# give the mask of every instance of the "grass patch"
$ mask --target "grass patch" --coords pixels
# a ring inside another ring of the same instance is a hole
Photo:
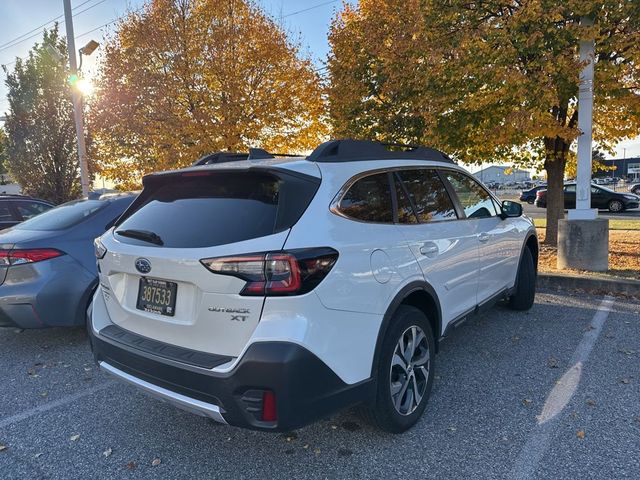
[[[608,276],[626,278],[640,280],[640,228],[633,231],[609,231],[609,270],[601,273]],[[557,248],[542,244],[545,237],[545,229],[539,229],[538,234],[540,242],[539,270],[542,272],[559,273],[570,273],[578,275],[591,275],[591,272],[587,272],[568,270],[559,271],[556,267],[557,253]]]
[[[640,219],[609,219],[609,230],[640,230]],[[533,218],[534,223],[537,228],[546,228],[547,221],[546,218]]]

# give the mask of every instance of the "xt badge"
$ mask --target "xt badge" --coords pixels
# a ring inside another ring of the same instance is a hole
[[[212,312],[224,313],[228,313],[232,314],[230,320],[233,321],[244,322],[249,316],[250,310],[246,308],[229,308],[223,307],[211,306],[207,309]]]

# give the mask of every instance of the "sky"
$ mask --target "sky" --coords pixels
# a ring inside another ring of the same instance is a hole
[[[10,70],[17,56],[25,56],[34,42],[40,39],[43,24],[52,25],[52,20],[59,16],[60,30],[64,33],[63,0],[0,0],[0,65],[6,65]],[[342,0],[255,0],[265,12],[281,22],[291,37],[300,40],[304,51],[310,55],[318,67],[322,66],[329,50],[327,36],[330,23],[336,12],[342,8]],[[130,10],[136,10],[145,0],[71,0],[74,17],[74,34],[77,50],[91,39],[101,42],[106,34],[113,30],[113,24],[105,26]],[[620,143],[617,148],[615,157],[640,157],[640,137]],[[6,89],[4,82],[4,72],[0,70],[0,116],[7,110]],[[92,56],[84,59],[83,70],[90,75],[96,68],[95,62],[100,56],[95,52]],[[17,38],[33,30],[23,41]],[[349,3],[356,3],[357,0],[345,0]]]

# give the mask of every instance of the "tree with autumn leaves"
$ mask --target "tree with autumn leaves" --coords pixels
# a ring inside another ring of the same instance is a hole
[[[115,33],[106,43],[97,82],[97,94],[90,106],[89,127],[92,137],[92,158],[100,174],[125,187],[136,188],[143,174],[159,170],[184,167],[205,154],[219,150],[246,151],[250,147],[258,147],[277,152],[303,151],[315,147],[328,133],[320,79],[310,60],[301,55],[299,45],[292,43],[282,28],[248,0],[153,0],[140,10],[128,14],[118,25]]]
[[[494,0],[475,2],[456,0],[361,0],[356,7],[346,6],[333,22],[330,33],[332,51],[328,64],[331,82],[329,87],[330,113],[335,135],[430,144],[443,149],[459,160],[471,163],[499,161],[546,169],[548,182],[547,243],[556,244],[558,219],[563,217],[562,185],[565,167],[575,140],[580,133],[577,127],[577,101],[580,83],[579,39],[591,36],[596,43],[594,126],[594,141],[610,152],[619,140],[637,135],[640,130],[640,3],[621,0]],[[579,24],[584,15],[595,20],[590,28]]]

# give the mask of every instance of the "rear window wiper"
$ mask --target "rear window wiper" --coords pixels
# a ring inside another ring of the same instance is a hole
[[[132,238],[137,239],[151,243],[162,246],[164,243],[160,236],[153,232],[145,230],[127,229],[123,230],[116,230],[116,234],[123,236]]]

